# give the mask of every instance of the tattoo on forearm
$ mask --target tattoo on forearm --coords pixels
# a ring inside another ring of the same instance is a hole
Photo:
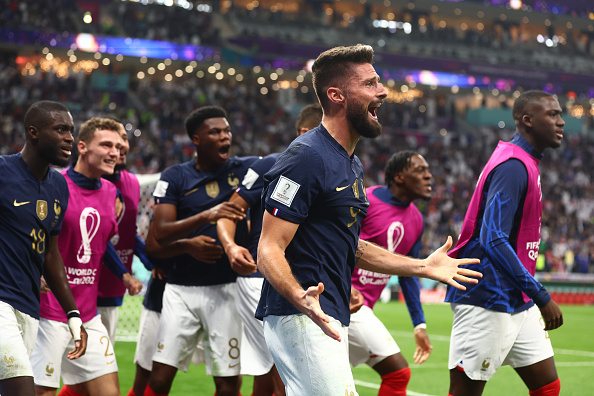
[[[365,251],[365,249],[369,244],[368,242],[361,240],[359,240],[357,249],[356,254],[355,264],[357,264],[359,260],[363,255]]]

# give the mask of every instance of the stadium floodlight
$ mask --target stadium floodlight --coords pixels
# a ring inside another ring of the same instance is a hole
[[[510,0],[509,4],[512,9],[517,10],[521,9],[523,4],[522,0]]]

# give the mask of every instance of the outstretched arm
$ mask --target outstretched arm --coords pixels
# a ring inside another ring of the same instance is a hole
[[[235,243],[236,225],[236,220],[225,218],[217,220],[217,232],[221,243],[228,257],[232,269],[242,275],[248,275],[257,271],[257,267],[253,258],[248,249]],[[234,203],[241,207],[246,213],[250,206],[236,191],[231,197],[229,201],[230,203]]]
[[[68,359],[75,359],[85,354],[87,343],[87,334],[80,320],[80,313],[77,318],[78,309],[70,288],[63,261],[58,248],[58,236],[50,236],[50,242],[45,254],[44,273],[44,277],[47,283],[63,310],[69,317],[68,321],[75,343],[75,349],[68,353]],[[73,323],[80,323],[80,326],[71,326]]]
[[[327,335],[339,341],[341,340],[340,335],[329,323],[329,317],[322,311],[319,301],[319,296],[324,290],[324,285],[320,283],[305,290],[294,276],[285,255],[285,250],[294,237],[299,225],[274,216],[265,210],[261,236],[258,248],[258,267],[260,271],[277,292],[316,323]]]
[[[467,283],[478,283],[478,278],[482,277],[481,273],[463,268],[458,266],[478,263],[479,259],[452,259],[447,255],[447,251],[452,245],[452,238],[449,236],[445,244],[434,252],[426,259],[416,259],[392,253],[372,243],[360,239],[357,251],[357,261],[356,266],[360,268],[376,272],[394,275],[405,276],[414,276],[423,277],[440,281],[462,290],[466,289],[459,281]]]

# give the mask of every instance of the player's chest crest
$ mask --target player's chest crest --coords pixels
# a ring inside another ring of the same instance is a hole
[[[211,198],[215,198],[219,195],[220,191],[219,185],[217,181],[212,181],[208,183],[207,183],[205,187],[206,194]]]
[[[43,221],[47,217],[48,213],[48,205],[46,201],[44,200],[38,200],[37,203],[36,208],[36,212],[39,219]]]

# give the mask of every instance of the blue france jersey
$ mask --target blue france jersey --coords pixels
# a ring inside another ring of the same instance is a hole
[[[237,189],[237,193],[250,205],[250,231],[248,244],[246,246],[253,258],[257,261],[257,249],[262,227],[263,214],[261,197],[264,186],[264,176],[272,167],[280,155],[280,153],[273,153],[255,162],[247,171],[241,184]],[[256,273],[248,275],[238,275],[249,277],[263,277],[258,270]]]
[[[41,182],[31,171],[25,163],[20,154],[7,156],[0,156],[0,183],[1,189],[0,202],[0,300],[35,318],[39,318],[40,294],[40,283],[46,250],[49,246],[51,237],[56,235],[60,232],[69,197],[68,187],[63,175],[52,168]]]
[[[222,166],[212,173],[196,169],[194,160],[167,168],[162,174],[153,194],[157,203],[168,203],[177,206],[177,220],[184,219],[209,209],[223,202],[228,201],[244,176],[249,166],[260,157],[236,157],[230,159]],[[169,269],[167,283],[192,286],[198,286],[222,284],[236,281],[237,274],[231,269],[227,256],[224,254],[215,264],[210,264],[199,261],[188,255],[181,255],[169,259],[172,265]],[[216,221],[202,226],[186,237],[190,238],[199,235],[209,236],[218,240],[218,235],[216,229]],[[238,238],[245,240],[248,233],[246,220],[238,223],[237,234]]]
[[[350,157],[345,149],[321,125],[297,138],[279,158],[265,178],[266,185],[262,196],[265,208],[270,214],[300,225],[285,253],[293,274],[304,289],[322,282],[326,288],[320,296],[320,303],[324,312],[348,326],[350,320],[349,302],[350,298],[351,277],[355,264],[355,257],[362,221],[365,217],[369,203],[365,192],[361,162],[356,156]],[[288,315],[300,312],[283,297],[265,279],[262,294],[255,316],[261,318],[268,315]]]

